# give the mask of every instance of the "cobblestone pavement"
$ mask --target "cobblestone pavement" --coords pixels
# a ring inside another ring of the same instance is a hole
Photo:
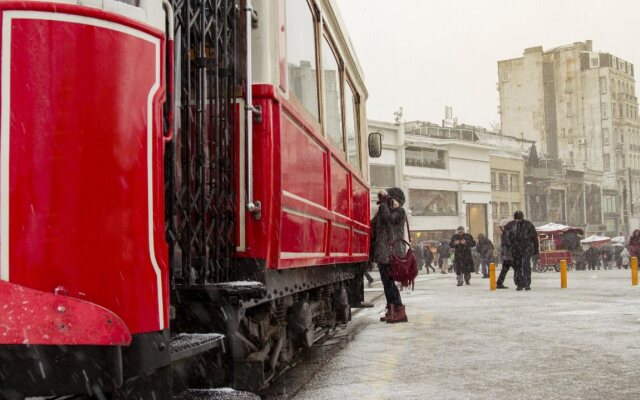
[[[365,310],[356,315],[350,327],[323,346],[333,351],[318,351],[307,363],[316,369],[299,370],[297,377],[304,383],[285,397],[301,400],[346,399],[640,399],[640,387],[637,383],[640,354],[640,287],[632,287],[629,270],[569,272],[569,289],[560,289],[559,273],[533,273],[532,291],[515,291],[511,281],[509,290],[488,291],[488,280],[472,275],[471,286],[456,287],[454,275],[421,275],[414,292],[402,291],[409,318],[408,323],[390,325],[377,321],[384,310],[383,298],[378,300],[375,308]],[[366,293],[370,296],[381,289],[375,286]]]

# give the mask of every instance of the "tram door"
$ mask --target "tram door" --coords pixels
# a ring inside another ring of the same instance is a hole
[[[467,223],[469,233],[475,238],[481,233],[488,237],[487,233],[487,227],[488,223],[487,216],[487,204],[480,204],[468,203],[466,207]]]

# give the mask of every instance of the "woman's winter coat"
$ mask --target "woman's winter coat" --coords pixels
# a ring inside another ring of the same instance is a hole
[[[636,229],[633,233],[633,235],[629,238],[628,249],[629,247],[630,256],[633,257],[640,257],[640,230]]]
[[[378,211],[372,221],[372,238],[370,252],[370,260],[379,264],[386,264],[390,263],[391,250],[390,245],[396,240],[404,238],[404,233],[406,221],[406,212],[401,206],[394,209],[390,208],[388,203],[381,203],[379,207]],[[397,254],[401,254],[403,245],[400,249],[396,249]]]

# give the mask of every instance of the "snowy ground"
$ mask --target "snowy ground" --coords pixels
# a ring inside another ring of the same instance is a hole
[[[471,286],[455,287],[455,275],[422,275],[414,292],[402,292],[409,316],[409,323],[390,325],[377,321],[383,310],[383,299],[378,300],[375,308],[360,312],[342,337],[343,344],[335,352],[324,354],[320,362],[322,367],[306,378],[301,388],[295,391],[295,399],[531,399],[640,399],[640,287],[632,287],[629,270],[569,272],[569,289],[560,289],[559,273],[533,273],[532,291],[515,292],[512,281],[507,282],[509,290],[488,291],[488,280],[472,275]],[[381,289],[379,284],[368,290],[369,297]]]

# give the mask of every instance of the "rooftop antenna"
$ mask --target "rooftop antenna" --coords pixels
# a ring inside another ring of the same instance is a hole
[[[445,106],[445,118],[443,123],[444,127],[454,127],[457,123],[457,118],[453,118],[453,110],[452,106]]]
[[[393,113],[395,122],[396,125],[400,125],[402,121],[403,117],[403,107],[399,107],[399,109]]]

